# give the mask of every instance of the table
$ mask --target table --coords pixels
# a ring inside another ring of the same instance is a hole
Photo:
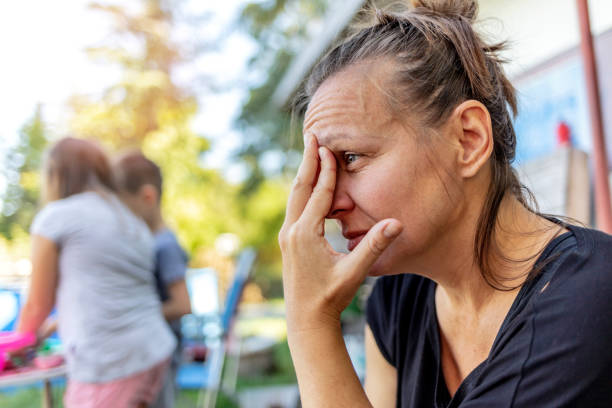
[[[42,404],[44,408],[53,408],[53,401],[50,382],[52,379],[64,377],[66,374],[66,365],[63,364],[59,366],[46,369],[42,369],[34,367],[26,367],[19,369],[4,372],[0,373],[0,388],[9,387],[28,385],[42,381],[44,386],[43,389],[43,399]]]

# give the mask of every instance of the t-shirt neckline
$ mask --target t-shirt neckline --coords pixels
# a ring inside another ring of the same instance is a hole
[[[451,398],[443,373],[441,365],[440,339],[439,328],[435,304],[435,290],[437,285],[434,281],[430,288],[430,293],[428,297],[428,334],[432,343],[436,366],[436,381],[434,394],[435,402],[435,407],[447,407],[456,399],[462,400],[472,384],[478,379],[480,374],[485,367],[501,335],[506,328],[516,309],[524,297],[526,292],[531,289],[540,276],[548,269],[549,265],[545,265],[543,269],[538,277],[522,285],[503,321],[486,358],[473,369],[463,380],[460,384],[455,393]],[[562,242],[569,237],[578,235],[576,227],[559,222],[568,230],[552,239],[547,245],[533,265],[537,265],[544,259]]]

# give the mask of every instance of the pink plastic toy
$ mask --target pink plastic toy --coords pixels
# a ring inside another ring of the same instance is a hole
[[[26,333],[10,332],[0,332],[0,372],[2,372],[5,366],[6,358],[7,358],[6,354],[11,351],[18,350],[26,347],[35,345],[36,341],[36,336],[30,332]]]
[[[53,354],[55,355],[39,356],[35,357],[33,361],[34,365],[38,368],[43,369],[47,369],[59,366],[63,364],[64,360],[63,356],[58,354]]]

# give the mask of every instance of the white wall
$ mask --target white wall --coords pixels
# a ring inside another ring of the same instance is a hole
[[[483,20],[481,26],[483,30],[497,40],[510,39],[510,49],[507,55],[512,61],[505,67],[510,76],[514,76],[567,50],[579,45],[580,39],[576,0],[479,0],[480,10],[479,19]],[[602,33],[612,27],[612,0],[589,0],[591,27],[594,34]]]

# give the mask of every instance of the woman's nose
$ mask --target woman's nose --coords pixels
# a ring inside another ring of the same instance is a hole
[[[336,186],[330,210],[326,218],[334,219],[338,219],[351,210],[355,206],[351,198],[347,192],[346,186],[343,182],[342,177],[338,176],[336,183]]]

